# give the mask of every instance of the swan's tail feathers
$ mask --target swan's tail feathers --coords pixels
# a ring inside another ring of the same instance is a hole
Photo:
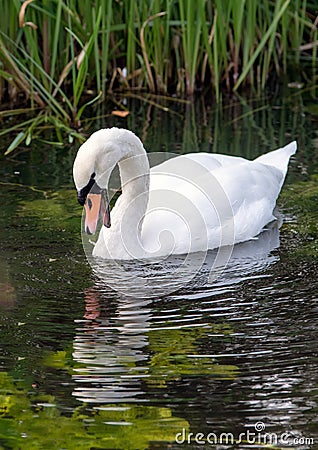
[[[284,147],[270,152],[259,157],[254,160],[260,163],[273,166],[282,171],[285,177],[287,171],[289,160],[292,155],[296,153],[297,147],[297,142],[293,141]]]

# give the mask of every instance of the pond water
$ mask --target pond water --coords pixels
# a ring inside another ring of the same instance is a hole
[[[202,151],[226,153],[252,158],[297,139],[300,150],[291,162],[288,177],[279,201],[280,226],[269,227],[258,239],[235,247],[228,265],[215,278],[207,276],[216,254],[210,252],[196,277],[175,291],[163,295],[158,286],[172,282],[168,275],[171,267],[127,267],[126,292],[109,288],[108,278],[115,275],[110,265],[103,271],[93,271],[86,259],[81,240],[81,209],[77,204],[72,179],[72,165],[77,146],[60,146],[37,141],[8,158],[1,158],[0,271],[0,449],[130,449],[263,448],[267,447],[300,449],[318,448],[318,279],[317,275],[318,197],[318,106],[308,95],[288,88],[284,95],[261,99],[233,98],[216,107],[208,97],[184,104],[173,101],[155,104],[155,99],[125,99],[132,114],[125,119],[103,114],[110,106],[93,113],[99,117],[86,123],[87,131],[115,125],[130,128],[142,138],[148,151],[181,153]],[[131,274],[138,270],[150,278],[152,295],[138,292]],[[44,140],[54,139],[47,133]]]

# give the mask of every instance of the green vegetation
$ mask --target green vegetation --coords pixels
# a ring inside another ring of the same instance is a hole
[[[176,434],[183,428],[188,430],[189,425],[186,420],[173,416],[169,408],[162,407],[135,405],[109,405],[97,408],[88,413],[85,406],[76,408],[71,416],[64,415],[57,407],[55,396],[37,393],[35,389],[29,390],[20,383],[15,381],[8,373],[0,372],[0,448],[16,450],[26,448],[33,450],[40,450],[45,448],[55,450],[63,448],[70,450],[74,449],[85,450],[90,448],[111,449],[140,450],[149,448],[149,442],[173,442]]]
[[[3,111],[0,116],[32,112],[32,117],[28,116],[18,124],[0,133],[15,132],[14,139],[7,151],[12,151],[21,143],[30,144],[31,140],[48,127],[55,128],[60,142],[65,131],[70,139],[81,138],[81,119],[87,106],[115,92],[142,90],[161,95],[191,96],[198,89],[213,87],[217,101],[221,96],[221,90],[236,91],[244,87],[263,90],[273,73],[286,74],[289,68],[294,68],[300,80],[313,85],[316,80],[317,48],[318,37],[315,1],[311,0],[284,0],[257,2],[253,0],[236,1],[176,0],[97,0],[93,3],[86,0],[26,0],[4,0],[0,20],[0,96],[3,103],[26,108]],[[305,61],[306,71],[302,71]]]
[[[316,258],[318,254],[318,180],[318,175],[313,174],[308,181],[299,182],[285,188],[282,192],[280,197],[280,201],[289,212],[289,214],[295,214],[295,218],[283,224],[285,233],[289,241],[289,245],[294,251],[294,256],[299,257]]]
[[[221,333],[225,336],[233,332],[229,325],[221,324],[213,324],[204,328],[196,327],[192,329],[182,330],[175,329],[175,330],[168,329],[154,332],[149,331],[149,349],[152,355],[149,370],[150,377],[147,381],[148,384],[160,388],[166,388],[169,381],[174,380],[180,380],[185,376],[189,376],[202,375],[212,377],[215,379],[230,380],[235,379],[239,373],[239,367],[229,364],[220,364],[217,360],[210,357],[196,357],[198,344],[204,339],[208,332],[217,334]]]
[[[186,419],[176,416],[169,407],[145,405],[129,403],[114,404],[110,403],[80,404],[70,412],[62,409],[60,397],[47,393],[33,381],[34,368],[39,365],[69,376],[88,373],[89,364],[73,357],[73,347],[69,346],[68,350],[53,351],[45,351],[40,361],[32,363],[32,375],[25,376],[24,369],[28,372],[29,358],[20,357],[20,369],[9,372],[0,372],[0,448],[13,449],[27,448],[35,450],[47,448],[54,449],[114,449],[137,450],[148,449],[150,442],[159,444],[161,448],[169,448],[168,443],[174,442],[176,434],[182,429],[189,430],[190,424]],[[149,388],[163,390],[167,388],[169,382],[181,382],[183,378],[199,376],[225,380],[234,380],[240,371],[235,365],[220,364],[217,360],[210,357],[200,358],[198,354],[200,346],[212,334],[229,336],[233,331],[228,325],[212,324],[185,330],[157,330],[148,332],[150,353],[151,357],[145,380]],[[140,368],[137,363],[126,360],[130,375],[139,373]],[[96,351],[103,352],[103,346]],[[88,326],[87,333],[92,332]]]
[[[45,193],[46,198],[34,199],[30,201],[24,201],[20,206],[18,213],[18,217],[32,217],[40,230],[48,232],[65,231],[70,233],[75,229],[79,229],[79,222],[82,211],[82,207],[73,203],[75,198],[73,190],[62,190],[55,192]]]

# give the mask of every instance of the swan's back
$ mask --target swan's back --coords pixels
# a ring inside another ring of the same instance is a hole
[[[221,167],[227,167],[241,164],[247,161],[245,158],[241,157],[219,154],[201,153],[190,153],[170,159],[152,168],[150,173],[163,172],[167,171],[172,173],[180,162],[182,160],[186,158],[204,166],[207,170],[212,171]],[[271,151],[254,159],[255,162],[275,167],[282,172],[283,179],[285,177],[287,172],[289,160],[292,155],[296,153],[297,147],[296,140],[287,145],[274,151]]]
[[[142,238],[146,247],[153,248],[154,238],[158,243],[158,237],[164,230],[173,230],[175,242],[174,253],[186,253],[189,249],[189,241],[191,241],[191,251],[203,250],[206,243],[208,248],[217,248],[222,240],[222,245],[246,241],[258,235],[267,223],[275,219],[273,211],[286,174],[290,156],[296,152],[296,141],[282,148],[268,153],[250,161],[243,158],[217,154],[198,153],[179,156],[169,160],[151,169],[149,206],[143,225]],[[228,233],[228,240],[224,241],[224,232],[225,228],[233,228],[233,232]]]

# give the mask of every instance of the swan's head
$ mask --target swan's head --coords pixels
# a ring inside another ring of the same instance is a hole
[[[93,234],[96,229],[99,215],[101,215],[105,226],[110,228],[110,215],[107,197],[107,188],[110,175],[117,163],[129,157],[143,153],[144,149],[142,144],[138,137],[130,131],[125,129],[111,128],[107,129],[102,129],[92,134],[87,140],[79,149],[73,165],[73,175],[74,181],[77,191],[78,201],[81,205],[85,205],[86,214],[85,223],[85,229],[89,234]]]

